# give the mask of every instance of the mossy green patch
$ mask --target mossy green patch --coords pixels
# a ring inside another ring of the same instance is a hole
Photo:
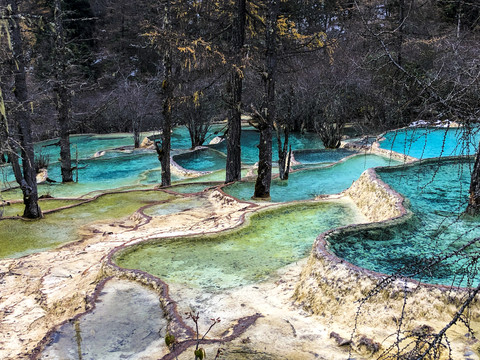
[[[174,196],[158,191],[135,191],[104,195],[93,201],[71,208],[48,214],[42,219],[33,221],[5,219],[0,222],[0,258],[11,257],[19,257],[27,254],[49,249],[65,243],[81,239],[78,229],[95,221],[119,220],[132,214],[141,207],[145,205],[174,198]]]
[[[285,206],[275,209],[262,211],[251,216],[249,223],[239,229],[214,235],[171,239],[162,239],[132,248],[118,255],[115,261],[124,268],[141,269],[165,280],[215,291],[265,280],[273,271],[307,256],[317,235],[328,229],[355,222],[355,211],[344,203],[327,203],[307,203]]]
[[[40,200],[39,205],[42,211],[44,212],[52,210],[71,205],[78,204],[82,200],[68,199],[50,199],[46,200]],[[3,217],[22,216],[24,209],[24,205],[21,201],[16,203],[9,203],[2,205],[0,202],[0,212],[3,211]]]

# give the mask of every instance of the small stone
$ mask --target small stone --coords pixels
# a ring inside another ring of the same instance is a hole
[[[379,351],[380,349],[380,344],[371,339],[366,337],[367,336],[363,336],[359,339],[358,346],[359,347],[365,347],[368,352],[375,353]]]
[[[339,335],[339,334],[335,332],[331,332],[330,334],[330,338],[333,338],[339,346],[347,346],[351,345],[351,340],[344,339],[344,338]]]

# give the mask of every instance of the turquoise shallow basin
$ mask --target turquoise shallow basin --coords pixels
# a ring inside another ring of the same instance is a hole
[[[469,286],[480,280],[477,275],[472,279],[472,274],[477,274],[477,259],[480,254],[480,244],[476,242],[462,250],[467,243],[480,236],[480,218],[462,215],[467,203],[472,160],[441,160],[430,163],[390,169],[377,169],[378,175],[389,185],[408,199],[407,203],[414,214],[412,219],[399,225],[374,228],[335,235],[329,238],[330,251],[356,265],[386,274],[398,273],[418,279],[428,283],[463,286]],[[459,253],[437,263],[437,260],[457,251]]]

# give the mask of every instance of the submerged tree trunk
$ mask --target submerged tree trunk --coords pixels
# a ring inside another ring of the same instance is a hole
[[[470,215],[476,215],[480,214],[480,149],[476,156],[475,163],[473,171],[471,176],[471,180],[469,194],[469,199],[468,204],[466,209],[466,213]]]
[[[242,59],[241,53],[244,45],[245,37],[246,9],[246,0],[236,0],[236,14],[233,26],[232,47],[232,52],[234,55],[234,62],[232,65],[230,80],[231,94],[230,115],[228,119],[227,144],[226,175],[225,183],[241,180],[241,107],[243,79],[243,70],[241,65]]]
[[[289,147],[289,133],[288,126],[284,127],[284,140],[282,145],[280,125],[276,124],[277,143],[279,160],[278,159],[279,169],[279,176],[281,180],[288,180],[289,172],[290,170],[291,156],[292,150],[290,145]]]
[[[263,113],[263,122],[260,128],[259,159],[258,175],[255,185],[254,198],[262,198],[266,199],[270,198],[270,189],[272,174],[272,130],[273,124],[276,118],[275,97],[275,85],[277,58],[276,49],[276,29],[278,9],[278,0],[269,0],[268,4],[266,24],[266,47],[265,70],[263,77],[265,88],[265,103]]]
[[[259,158],[258,173],[255,185],[254,198],[269,199],[270,197],[270,189],[272,174],[272,128],[271,123],[267,122],[260,127],[260,142],[258,146],[259,150]]]
[[[27,218],[39,218],[43,216],[38,203],[38,196],[34,158],[34,152],[33,143],[31,135],[31,123],[30,114],[28,110],[28,92],[26,82],[26,74],[25,61],[23,53],[23,43],[21,35],[21,28],[19,23],[12,19],[10,21],[11,27],[13,56],[15,61],[14,73],[15,89],[14,93],[18,102],[19,108],[16,114],[16,119],[21,149],[22,166],[23,174],[20,170],[17,148],[12,149],[10,160],[11,160],[16,180],[19,184],[22,191],[25,208],[23,216]],[[7,0],[11,10],[12,18],[17,19],[18,10],[16,0]]]

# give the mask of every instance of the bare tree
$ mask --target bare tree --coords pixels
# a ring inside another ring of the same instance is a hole
[[[8,150],[8,156],[13,168],[15,178],[23,193],[23,199],[25,207],[23,216],[27,218],[39,218],[43,216],[38,203],[38,195],[36,178],[34,152],[31,129],[31,121],[29,107],[30,100],[28,95],[26,65],[24,53],[24,43],[21,32],[20,15],[16,0],[7,0],[7,6],[4,6],[4,16],[7,17],[10,26],[11,42],[11,52],[13,60],[14,90],[15,100],[16,98],[15,108],[12,112],[17,126],[17,132],[18,138],[14,139],[6,124],[6,117],[3,113],[4,122],[3,131],[7,140]],[[22,166],[20,168],[20,158],[22,162]]]
[[[242,62],[242,54],[245,41],[246,23],[246,0],[235,0],[235,10],[231,44],[232,62],[232,68],[229,82],[230,92],[230,114],[228,120],[227,143],[226,177],[225,182],[227,183],[241,179],[241,145],[240,141],[241,135],[241,112],[243,84],[243,79],[245,72]]]
[[[264,102],[261,115],[257,112],[258,129],[260,130],[258,175],[255,185],[254,198],[269,198],[272,173],[272,130],[276,117],[275,94],[275,88],[277,64],[277,23],[279,12],[279,5],[277,0],[270,0],[266,3],[265,46],[265,58],[264,71],[262,74],[262,79],[264,83]]]

